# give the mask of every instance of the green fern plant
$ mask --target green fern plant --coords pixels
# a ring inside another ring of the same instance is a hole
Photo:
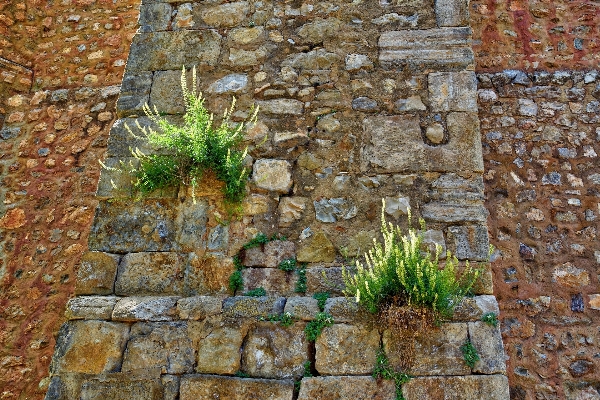
[[[141,193],[145,194],[181,184],[195,188],[200,182],[205,172],[211,170],[217,178],[225,183],[223,190],[226,202],[238,203],[244,198],[249,170],[243,165],[247,150],[238,150],[243,138],[244,122],[232,127],[230,119],[235,106],[235,97],[230,108],[226,110],[219,125],[214,125],[213,116],[205,107],[205,100],[196,88],[196,73],[195,66],[192,72],[192,88],[187,88],[185,66],[182,70],[181,83],[185,106],[182,126],[172,124],[157,111],[156,107],[152,110],[148,105],[144,105],[144,112],[158,127],[158,129],[136,125],[143,135],[137,137],[127,125],[128,132],[137,138],[146,139],[152,146],[167,150],[166,154],[146,154],[138,149],[132,150],[133,156],[139,160],[139,166],[131,169],[135,177],[134,188]],[[246,123],[255,123],[258,109],[252,112]]]
[[[381,231],[383,235],[383,245],[374,241],[374,246],[365,256],[365,263],[356,260],[356,273],[352,274],[343,268],[343,277],[345,285],[344,295],[351,297],[356,297],[356,301],[372,313],[378,313],[384,305],[388,305],[394,301],[418,307],[424,306],[431,308],[436,316],[443,319],[450,316],[459,299],[468,294],[480,272],[478,269],[473,269],[468,263],[461,276],[457,277],[458,259],[448,252],[444,267],[442,269],[439,261],[440,251],[439,245],[434,256],[422,251],[423,234],[410,226],[406,235],[398,227],[386,222],[384,214],[385,202],[381,214]],[[421,230],[424,231],[424,222],[421,221]]]

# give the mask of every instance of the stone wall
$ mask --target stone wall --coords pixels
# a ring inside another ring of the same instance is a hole
[[[220,116],[235,94],[238,104],[233,120],[244,120],[254,103],[260,107],[259,121],[246,129],[251,177],[241,216],[227,219],[218,183],[209,178],[197,190],[182,188],[131,201],[129,178],[116,169],[103,169],[98,187],[99,203],[77,279],[76,294],[67,307],[68,322],[60,330],[52,365],[48,399],[111,397],[191,398],[213,396],[242,399],[266,389],[274,399],[292,399],[296,380],[300,399],[348,398],[351,392],[363,397],[395,398],[393,382],[378,382],[370,377],[381,345],[395,367],[407,362],[396,350],[406,345],[344,298],[332,297],[324,306],[336,323],[324,329],[314,345],[309,345],[303,328],[319,311],[315,299],[303,296],[325,291],[340,295],[341,265],[368,248],[379,233],[381,199],[386,198],[386,219],[407,227],[409,209],[428,223],[427,242],[450,249],[463,261],[485,261],[488,253],[487,213],[483,205],[483,166],[477,113],[476,80],[465,4],[458,2],[406,2],[369,5],[340,2],[309,4],[216,1],[179,4],[152,2],[141,4],[139,30],[132,43],[117,107],[117,116],[108,141],[106,164],[112,166],[131,160],[131,146],[156,151],[125,128],[152,124],[140,109],[146,103],[174,120],[183,112],[180,84],[181,68],[195,66],[208,109]],[[509,398],[500,330],[479,321],[484,312],[496,310],[489,266],[476,286],[477,297],[466,302],[454,321],[432,330],[414,343],[414,362],[407,371],[416,376],[402,389],[407,398],[440,398],[451,395],[474,400],[484,393],[496,400]],[[287,237],[244,252],[243,290],[232,294],[227,286],[238,250],[257,233]],[[287,257],[306,264],[306,288],[298,289],[299,275],[276,268]],[[472,369],[465,364],[460,348],[468,339],[477,347],[482,359]],[[299,319],[288,328],[267,320],[287,314]],[[240,293],[262,287],[268,296],[254,298]],[[316,377],[304,377],[305,364]]]
[[[503,336],[507,345],[512,398],[577,398],[578,390],[589,391],[585,386],[598,382],[598,295],[598,269],[600,262],[600,249],[597,238],[600,213],[598,154],[600,150],[600,98],[598,71],[586,72],[527,73],[510,71],[493,74],[479,74],[479,103],[486,168],[487,203],[492,241],[498,248],[500,261],[495,262],[494,282],[501,309]]]

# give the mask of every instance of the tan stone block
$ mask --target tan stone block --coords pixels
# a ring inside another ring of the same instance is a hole
[[[391,380],[377,380],[368,376],[327,376],[323,377],[312,377],[302,379],[298,400],[345,400],[349,399],[358,400],[369,400],[373,399],[382,400],[392,400],[396,399],[394,382]]]
[[[403,385],[402,392],[406,400],[444,400],[448,399],[459,400],[480,400],[484,398],[487,400],[508,400],[510,397],[507,377],[503,375],[492,375],[490,376],[458,376],[436,377],[425,377],[413,378],[407,383]]]
[[[176,253],[162,252],[145,252],[143,253],[131,253],[124,256],[118,270],[118,274],[115,286],[115,293],[119,295],[174,295],[181,294],[183,289],[183,276],[185,265],[184,257]]]
[[[325,233],[321,232],[317,232],[303,243],[300,246],[297,253],[297,262],[333,262],[335,259],[336,252],[335,248]]]
[[[52,374],[71,373],[99,374],[113,371],[120,367],[124,348],[129,334],[129,326],[125,324],[100,321],[70,321],[63,324],[59,332],[56,346],[50,369]]]
[[[101,295],[112,294],[117,271],[117,267],[120,260],[120,256],[101,252],[87,252],[82,256],[77,274],[77,278],[75,286],[75,295],[85,295],[94,294]]]
[[[380,337],[377,328],[369,328],[365,326],[341,324],[335,324],[332,326],[324,328],[321,334],[317,339],[315,343],[316,353],[316,358],[315,367],[320,374],[327,375],[348,375],[371,374],[376,361],[376,355],[380,345]]]
[[[198,345],[197,355],[198,355],[196,371],[201,373],[222,374],[232,375],[240,370],[241,362],[240,358],[241,354],[240,350],[244,339],[244,333],[240,328],[224,326],[211,326],[207,324],[206,329],[197,334],[203,336]]]
[[[180,400],[212,399],[243,400],[254,399],[287,400],[293,400],[294,382],[290,380],[245,379],[230,377],[203,375],[186,375],[181,379],[180,392]]]
[[[210,295],[225,294],[229,292],[228,285],[230,275],[235,271],[232,258],[217,254],[207,254],[203,255],[191,254],[189,263],[186,269],[184,281],[185,281],[184,291],[186,295],[190,296],[199,295]]]
[[[118,373],[102,376],[98,376],[87,380],[82,383],[81,390],[80,400],[98,400],[102,399],[119,400],[163,400],[163,388],[159,377],[132,376],[131,374],[122,374]]]
[[[468,323],[469,337],[471,342],[478,352],[480,359],[475,365],[473,369],[473,373],[488,374],[506,374],[506,369],[505,356],[501,333],[499,326],[491,326],[481,321]]]

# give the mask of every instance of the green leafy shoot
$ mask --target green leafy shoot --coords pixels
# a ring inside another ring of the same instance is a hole
[[[263,245],[269,242],[269,238],[263,233],[258,233],[257,235],[245,244],[243,245],[243,249],[249,249],[262,246]]]
[[[299,268],[295,269],[298,276],[298,278],[295,285],[295,292],[298,293],[306,293],[307,289],[306,267],[303,263]]]
[[[283,260],[279,265],[279,269],[287,272],[294,271],[296,268],[296,261],[293,257],[289,259]]]
[[[311,377],[313,376],[311,370],[311,362],[308,360],[303,363],[304,372],[303,373],[303,377]]]
[[[292,325],[295,321],[295,320],[294,316],[290,313],[288,312],[284,312],[286,313],[278,314],[269,314],[266,318],[267,321],[274,322],[278,322],[284,327],[288,327]]]
[[[485,313],[481,318],[481,322],[482,321],[491,326],[496,327],[497,327],[498,323],[497,315],[496,314],[492,312],[487,312],[489,313]]]
[[[327,300],[330,296],[329,293],[325,292],[321,292],[313,294],[313,298],[317,300],[317,303],[320,311],[323,312],[324,310],[325,304]]]
[[[243,288],[243,278],[241,270],[236,270],[230,275],[228,285],[230,290],[235,294],[235,292]]]
[[[306,337],[309,342],[314,342],[320,335],[323,329],[326,327],[332,326],[334,323],[333,317],[329,314],[322,312],[318,312],[314,320],[308,322],[305,328],[305,333]]]
[[[235,374],[236,377],[243,378],[249,378],[249,375],[246,373],[240,370],[238,370]]]
[[[266,296],[266,291],[263,287],[259,287],[248,291],[243,294],[243,296],[258,297]]]
[[[384,214],[385,205],[384,203],[381,216],[381,231],[383,235],[383,244],[375,243],[373,248],[365,255],[365,263],[356,260],[356,273],[352,274],[343,267],[344,292],[346,296],[353,297],[371,313],[378,313],[383,306],[395,300],[407,305],[431,307],[437,317],[443,318],[451,317],[455,304],[468,293],[479,275],[480,271],[472,268],[467,264],[461,276],[457,277],[458,259],[448,252],[443,269],[439,260],[440,246],[434,256],[422,250],[423,233],[409,226],[408,234],[403,234],[398,226],[386,222]]]
[[[192,88],[187,87],[185,68],[182,68],[181,83],[185,107],[182,126],[174,125],[161,115],[156,107],[152,109],[146,104],[143,109],[147,116],[158,126],[156,130],[136,124],[142,135],[136,137],[128,126],[125,127],[135,138],[146,139],[153,147],[166,150],[165,154],[146,154],[138,149],[132,150],[133,156],[139,160],[139,166],[133,170],[136,179],[134,186],[140,193],[145,194],[182,184],[194,188],[198,185],[206,171],[211,170],[218,179],[225,183],[223,190],[226,202],[239,203],[245,196],[249,169],[243,165],[247,150],[239,150],[243,137],[245,123],[255,123],[258,110],[254,110],[246,122],[234,125],[230,121],[235,105],[234,97],[231,107],[224,112],[220,125],[214,125],[213,116],[205,107],[205,100],[197,89],[195,67],[192,73]]]
[[[462,351],[465,362],[470,368],[474,368],[475,364],[480,360],[477,350],[473,345],[469,339],[461,347],[461,351]]]
[[[397,372],[389,365],[389,361],[384,351],[380,348],[377,353],[376,364],[373,370],[372,374],[373,378],[377,379],[394,380],[395,384],[396,396],[396,400],[404,400],[402,393],[402,385],[408,382],[411,378],[411,376],[405,373]]]

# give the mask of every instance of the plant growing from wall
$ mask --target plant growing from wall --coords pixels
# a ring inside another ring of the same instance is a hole
[[[476,348],[473,345],[469,339],[461,347],[461,351],[462,351],[465,363],[471,368],[474,368],[475,365],[480,359],[479,355]]]
[[[481,321],[485,322],[486,324],[490,326],[497,327],[498,323],[497,315],[496,314],[492,312],[487,312],[489,313],[485,313],[481,318]]]
[[[315,319],[307,323],[305,327],[305,333],[306,337],[309,342],[315,342],[322,332],[325,327],[332,326],[334,323],[333,317],[329,314],[322,312],[318,312]]]
[[[147,127],[138,126],[146,140],[155,147],[167,150],[166,154],[146,154],[138,149],[132,151],[134,157],[139,160],[139,166],[131,169],[135,177],[134,188],[141,193],[145,194],[181,184],[195,188],[201,180],[205,172],[212,171],[218,179],[225,183],[223,190],[226,202],[238,203],[244,198],[249,170],[243,165],[247,150],[239,150],[243,137],[244,122],[232,127],[230,119],[235,106],[235,97],[230,108],[226,110],[219,125],[214,125],[213,116],[205,107],[205,100],[196,87],[196,69],[192,73],[192,88],[187,87],[185,68],[182,68],[181,84],[185,105],[185,112],[182,126],[174,125],[161,115],[157,109],[152,110],[146,103],[144,110],[147,116],[158,126],[157,130]],[[252,123],[256,121],[257,110],[254,110],[246,123]],[[133,136],[131,129],[127,128]]]
[[[313,298],[317,300],[317,303],[320,311],[323,312],[327,300],[330,296],[328,292],[321,292],[313,294]]]
[[[376,364],[373,370],[372,374],[373,378],[377,379],[394,380],[395,386],[396,396],[396,400],[404,400],[402,392],[402,385],[408,382],[411,378],[411,376],[405,373],[401,372],[397,372],[389,365],[389,361],[386,354],[381,347],[378,351],[376,358]]]
[[[343,268],[343,278],[345,285],[344,295],[355,297],[356,301],[372,313],[378,313],[390,305],[401,306],[425,307],[432,310],[437,321],[451,316],[455,306],[461,298],[469,293],[480,272],[478,269],[474,269],[467,263],[463,273],[457,277],[458,259],[448,252],[444,268],[439,264],[440,249],[438,245],[435,256],[422,251],[423,234],[409,225],[408,234],[403,234],[399,227],[386,222],[384,214],[385,205],[384,203],[381,216],[381,231],[383,235],[383,244],[377,243],[365,256],[365,263],[356,262],[356,273],[352,274]],[[424,222],[421,220],[421,230],[424,231]]]

